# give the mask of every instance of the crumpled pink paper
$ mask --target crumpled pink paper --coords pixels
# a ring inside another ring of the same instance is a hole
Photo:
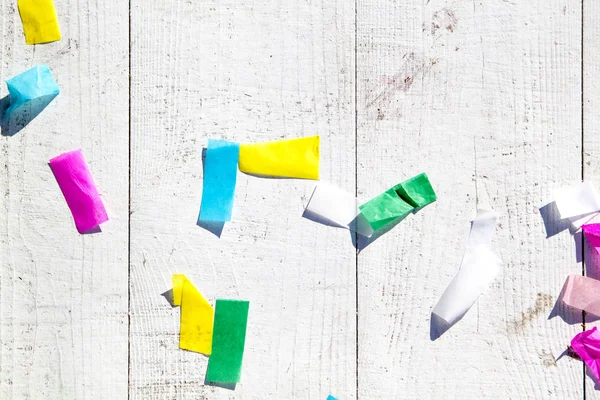
[[[589,369],[591,374],[597,382],[600,381],[599,367],[600,359],[600,334],[595,326],[591,330],[585,331],[578,334],[571,340],[571,348],[584,362]]]
[[[73,216],[77,230],[81,233],[87,232],[98,226],[102,223],[108,221],[108,217],[102,201],[97,190],[90,172],[80,149],[64,153],[50,160],[49,163]]]
[[[582,310],[600,317],[600,280],[598,280],[579,275],[569,275],[565,283],[562,300],[567,305],[579,310]]]
[[[595,223],[593,224],[585,224],[581,227],[584,234],[589,243],[593,246],[598,253],[600,253],[600,224]]]

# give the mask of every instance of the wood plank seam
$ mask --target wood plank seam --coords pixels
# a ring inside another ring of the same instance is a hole
[[[358,197],[358,0],[354,0],[354,5],[354,89],[354,131],[355,141],[354,145],[355,159],[355,197]],[[359,251],[357,246],[355,249],[355,307],[356,313],[355,317],[356,325],[355,329],[356,347],[355,359],[356,365],[356,399],[359,399],[359,318]],[[354,235],[355,241],[358,245],[359,236],[355,231]]]
[[[585,126],[585,121],[584,110],[585,106],[584,99],[585,76],[584,75],[584,59],[585,55],[584,50],[584,0],[581,0],[581,72],[580,70],[581,78],[581,162],[581,180],[584,181],[585,177],[585,140],[584,136]],[[581,247],[581,259],[582,263],[581,270],[582,275],[586,276],[585,269],[586,268],[584,235],[582,234],[581,238],[582,242]],[[586,391],[586,365],[582,361],[582,384],[583,400],[586,400],[587,396]],[[586,331],[586,314],[584,310],[582,310],[582,331]]]
[[[132,95],[131,74],[132,68],[131,45],[132,30],[131,5],[131,0],[128,3],[128,89],[128,141],[129,145],[128,158],[128,214],[127,218],[128,224],[128,242],[127,246],[128,250],[127,258],[128,272],[128,314],[127,318],[128,322],[128,331],[127,362],[128,366],[127,387],[127,399],[131,399],[131,191],[132,187],[131,178],[131,162],[132,148],[131,144],[132,126]]]

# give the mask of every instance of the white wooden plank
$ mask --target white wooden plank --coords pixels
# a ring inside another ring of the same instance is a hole
[[[600,69],[600,28],[598,24],[600,20],[600,5],[595,2],[585,1],[583,5],[583,115],[583,141],[584,178],[595,183],[597,188],[600,183],[600,166],[597,161],[600,154],[600,140],[597,133],[600,126],[600,120],[598,116],[598,108],[600,104],[600,84],[598,80]],[[600,279],[600,258],[593,249],[586,244],[585,248],[585,274],[596,279]],[[588,376],[585,383],[586,399],[600,399],[600,392],[595,387],[593,380]],[[586,329],[590,329],[594,326],[600,326],[597,318],[591,315],[586,315]],[[596,217],[593,222],[600,223],[600,218]]]
[[[582,363],[567,358],[556,359],[580,327],[549,316],[567,274],[582,272],[574,258],[574,241],[566,231],[547,240],[538,209],[557,187],[581,179],[581,105],[580,101],[581,3],[561,0],[522,2],[479,2],[359,0],[358,5],[358,192],[368,197],[418,172],[428,172],[440,199],[360,252],[358,269],[359,304],[359,398],[371,399],[424,398],[582,398]],[[490,289],[461,321],[435,341],[430,338],[430,312],[460,264],[469,226],[477,207],[491,206],[503,216],[494,242],[504,262],[504,271]]]
[[[355,176],[354,81],[354,7],[349,1],[186,2],[170,0],[132,1],[132,152],[131,245],[131,368],[130,394],[132,399],[197,398],[288,398],[325,399],[330,392],[348,400],[356,397],[355,254],[348,231],[321,226],[300,217],[316,182],[279,179],[260,179],[239,174],[233,221],[226,225],[220,238],[195,225],[201,197],[202,177],[201,151],[208,137],[250,142],[321,134],[322,146],[321,176],[353,192]],[[199,354],[178,350],[179,310],[171,308],[161,294],[171,287],[171,273],[185,273],[211,303],[217,298],[250,299],[249,322],[241,383],[233,391],[204,384],[207,359]]]
[[[5,399],[118,399],[127,397],[128,349],[128,265],[127,261],[128,213],[128,9],[126,2],[72,1],[55,0],[63,37],[61,41],[46,45],[26,46],[16,1],[0,1],[0,98],[7,94],[5,80],[37,64],[48,63],[61,89],[61,94],[31,123],[12,137],[0,136],[1,159],[0,178],[0,364],[0,398]],[[82,148],[111,220],[102,226],[102,233],[81,236],[76,230],[68,207],[47,163],[51,157],[76,148]]]

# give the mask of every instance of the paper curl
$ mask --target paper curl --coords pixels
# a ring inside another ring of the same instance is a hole
[[[194,286],[185,275],[179,274],[172,275],[173,293],[173,305],[181,307],[180,328],[180,348],[183,349],[200,353],[207,355],[211,355],[213,332],[213,324],[214,312],[213,308]]]
[[[452,325],[461,319],[494,279],[501,267],[501,261],[490,248],[490,243],[496,226],[497,216],[496,212],[485,210],[479,210],[475,219],[472,224],[464,256],[459,271],[447,288],[434,308],[432,313],[444,320],[447,324]]]

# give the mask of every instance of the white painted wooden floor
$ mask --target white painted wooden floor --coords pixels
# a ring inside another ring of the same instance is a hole
[[[538,210],[558,187],[584,178],[599,183],[600,173],[600,3],[586,0],[475,1],[425,0],[193,0],[55,0],[64,39],[48,45],[26,46],[15,0],[0,0],[0,80],[5,80],[37,64],[48,63],[62,90],[53,103],[17,135],[0,137],[0,399],[325,399],[329,393],[347,399],[600,399],[579,360],[556,358],[582,326],[580,316],[549,318],[566,275],[583,271],[573,238],[565,231],[548,239]],[[234,215],[219,238],[196,225],[202,189],[202,149],[208,137],[250,142],[321,134],[321,176],[367,199],[419,172],[428,172],[440,199],[357,254],[347,231],[321,226],[301,216],[315,183],[311,181],[259,179],[239,174]],[[161,294],[169,289],[171,273],[185,273],[211,302],[217,297],[249,299],[251,303],[242,381],[234,391],[203,384],[207,358],[178,349],[179,309],[172,309]],[[491,206],[503,215],[494,244],[504,261],[503,273],[463,320],[435,341],[430,338],[430,312],[459,266],[470,222],[478,206]],[[47,162],[55,154],[82,147],[111,218],[100,234],[79,235]]]

